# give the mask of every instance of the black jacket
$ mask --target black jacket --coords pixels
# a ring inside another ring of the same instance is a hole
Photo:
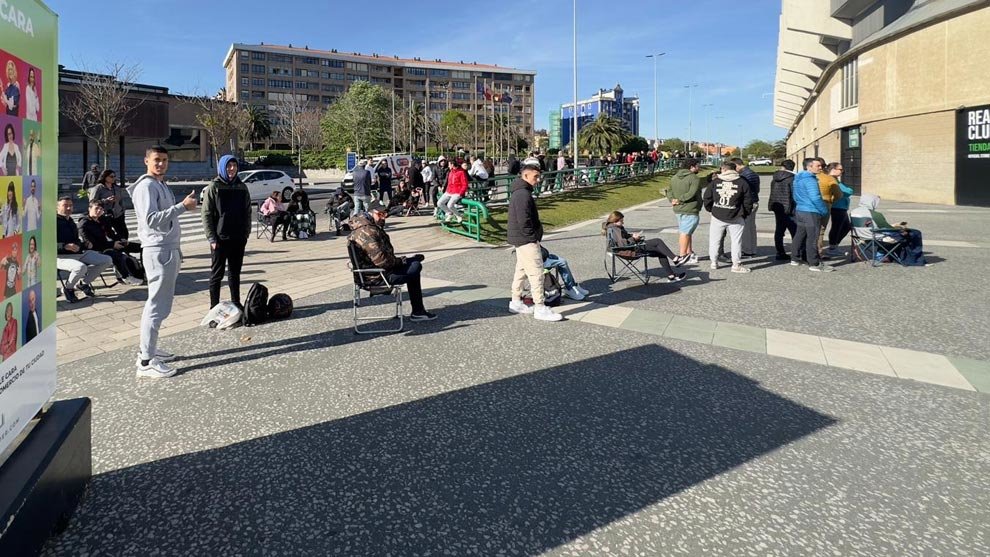
[[[737,174],[747,182],[751,199],[754,204],[758,202],[761,188],[760,176],[753,171],[747,166]]]
[[[772,176],[771,187],[769,197],[769,209],[773,211],[783,210],[787,215],[793,215],[794,211],[794,204],[792,190],[795,173],[784,170],[779,170]]]
[[[71,217],[65,217],[61,215],[57,215],[56,221],[57,227],[56,231],[57,241],[57,254],[70,254],[74,253],[64,249],[64,244],[77,244],[83,251],[85,247],[79,237],[77,226]]]
[[[507,242],[514,246],[520,246],[542,240],[543,232],[543,227],[540,221],[533,194],[532,186],[520,178],[516,178],[511,185],[507,230]]]
[[[521,162],[517,159],[513,159],[508,166],[508,174],[513,175],[519,175],[521,167]]]
[[[416,166],[409,167],[408,178],[408,185],[410,189],[423,188],[424,184],[422,173],[420,169]]]
[[[201,219],[206,237],[209,242],[225,241],[244,242],[250,234],[252,225],[252,216],[250,192],[245,184],[238,178],[228,182],[217,177],[205,188],[203,195],[203,203],[201,207]]]
[[[705,189],[703,200],[705,208],[717,219],[724,222],[729,222],[739,218],[746,218],[751,211],[754,200],[747,181],[732,170],[721,174]]]
[[[86,216],[81,219],[78,224],[79,235],[83,242],[87,242],[92,245],[90,249],[100,252],[106,250],[113,249],[113,241],[108,236],[106,230],[101,222],[90,217]]]

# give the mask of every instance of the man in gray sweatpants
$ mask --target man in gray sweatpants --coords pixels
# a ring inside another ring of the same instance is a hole
[[[138,223],[138,233],[143,249],[142,259],[148,283],[148,298],[143,311],[141,324],[140,351],[136,364],[138,377],[164,378],[174,376],[177,370],[166,364],[176,357],[157,348],[158,334],[163,321],[171,312],[176,282],[180,268],[181,256],[180,248],[181,230],[178,218],[182,213],[195,209],[197,205],[195,191],[191,191],[180,203],[176,203],[173,194],[163,181],[169,162],[167,149],[155,145],[146,151],[145,160],[147,173],[136,180],[128,189],[134,205]]]

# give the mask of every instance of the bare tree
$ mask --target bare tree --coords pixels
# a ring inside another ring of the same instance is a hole
[[[199,107],[199,112],[196,116],[196,120],[207,132],[213,153],[214,162],[218,161],[222,153],[233,150],[231,146],[234,140],[248,135],[251,125],[250,118],[244,106],[225,100],[226,96],[225,92],[222,88],[218,94],[212,97],[204,96],[192,97],[190,102]]]
[[[65,116],[79,127],[84,136],[96,143],[103,155],[103,167],[108,167],[111,150],[128,126],[133,112],[143,100],[129,96],[141,71],[140,66],[113,62],[108,62],[104,74],[94,73],[84,70],[82,79],[76,86],[77,92],[61,105],[61,111]]]
[[[312,106],[302,95],[290,94],[284,94],[280,100],[276,101],[274,110],[277,121],[276,130],[276,135],[289,139],[291,149],[296,150],[299,181],[302,182],[302,166],[301,159],[303,150],[320,150],[324,144],[324,135],[321,124],[325,111],[318,107]]]

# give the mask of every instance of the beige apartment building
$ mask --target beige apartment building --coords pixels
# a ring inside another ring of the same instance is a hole
[[[846,182],[859,192],[874,193],[888,199],[943,204],[990,205],[990,45],[990,2],[967,0],[782,0],[774,101],[774,123],[787,130],[787,154],[797,161],[813,155],[844,163]]]
[[[509,114],[509,121],[519,135],[532,141],[534,126],[535,71],[517,69],[475,62],[411,59],[391,55],[351,53],[300,47],[259,44],[255,45],[234,43],[224,59],[227,99],[260,106],[272,111],[275,103],[286,95],[296,95],[317,106],[328,106],[343,94],[352,83],[361,80],[392,89],[405,104],[413,102],[422,107],[426,102],[430,118],[438,121],[444,111],[453,109],[472,114],[479,126],[483,126],[485,114],[491,115],[493,103],[484,93],[512,101],[494,103],[498,114]]]

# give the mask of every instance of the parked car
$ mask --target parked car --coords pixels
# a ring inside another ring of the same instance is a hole
[[[773,166],[773,161],[769,158],[754,158],[749,161],[749,166]]]
[[[271,194],[271,192],[277,190],[282,192],[283,199],[289,199],[295,188],[291,177],[284,172],[276,170],[260,169],[239,172],[238,175],[241,181],[245,183],[250,193],[251,201],[261,202]],[[200,201],[202,204],[203,195],[201,190],[200,197]]]
[[[392,172],[393,178],[393,185],[398,183],[401,176],[405,174],[405,170],[411,165],[413,159],[409,154],[403,153],[390,153],[386,154],[371,155],[370,159],[374,168],[382,159],[386,159]],[[342,185],[346,191],[353,191],[353,179],[352,174],[349,170],[344,176],[342,180]]]

